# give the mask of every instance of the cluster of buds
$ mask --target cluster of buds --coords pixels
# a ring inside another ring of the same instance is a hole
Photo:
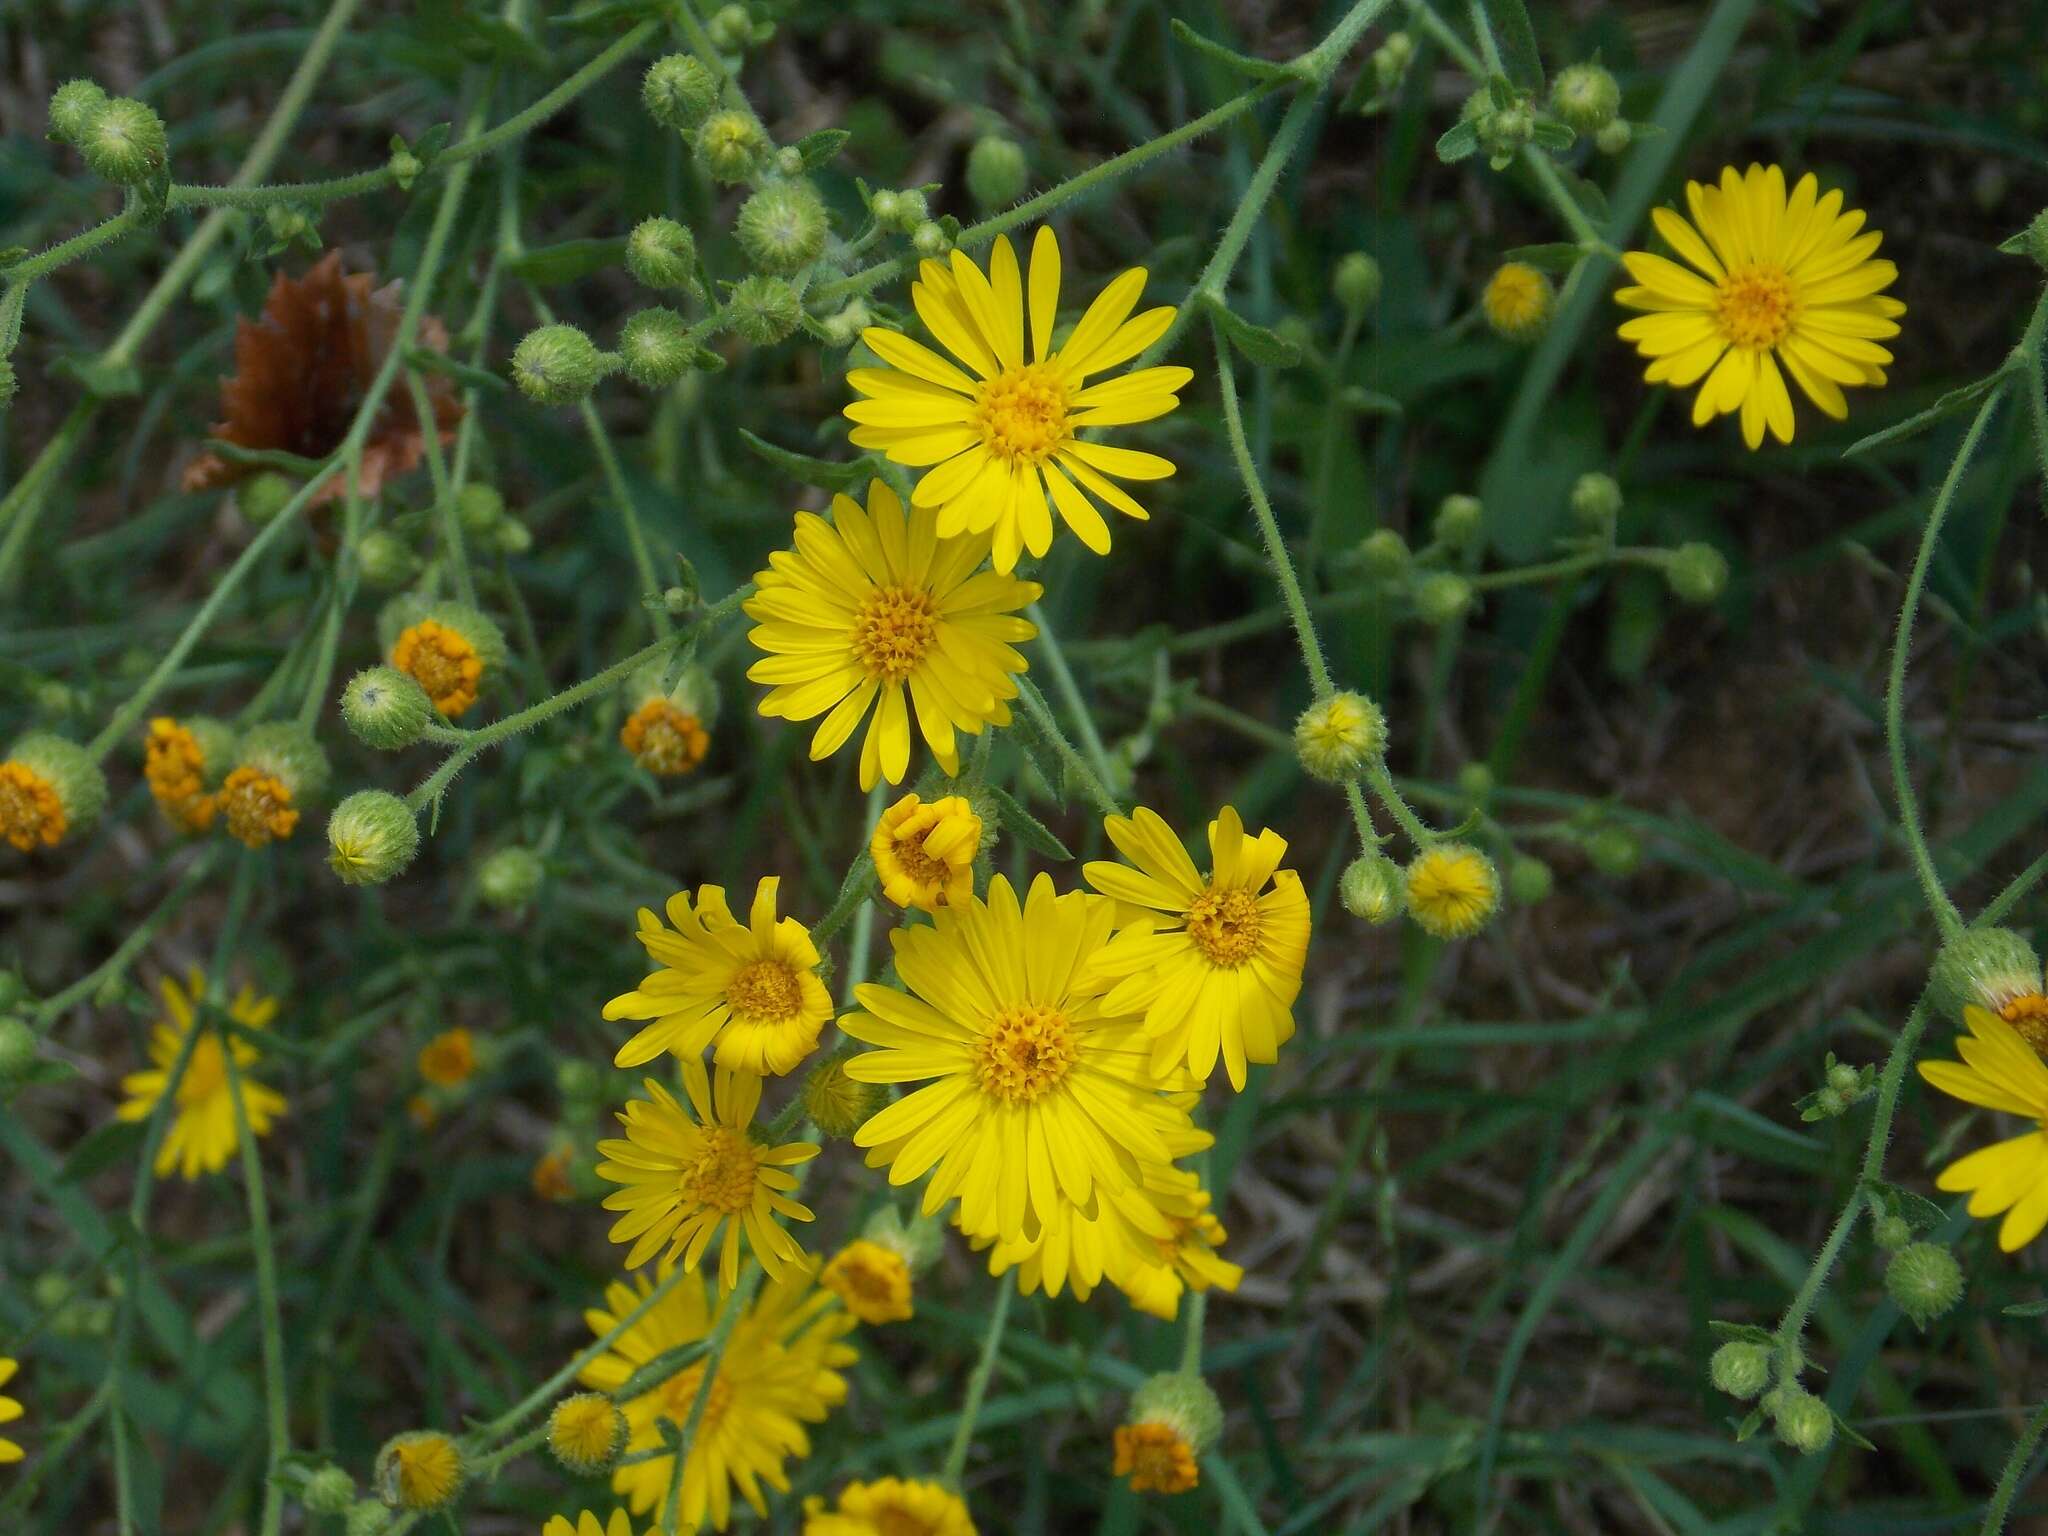
[[[1406,31],[1393,31],[1369,55],[1367,76],[1372,88],[1358,108],[1363,116],[1386,110],[1398,95],[1406,81],[1416,53],[1414,41]]]
[[[50,138],[75,146],[93,173],[121,186],[139,186],[161,178],[168,168],[168,142],[165,124],[154,110],[136,99],[110,96],[91,80],[79,79],[66,83],[53,94],[49,107]]]
[[[1810,1122],[1837,1117],[1862,1100],[1875,1088],[1876,1068],[1867,1064],[1860,1068],[1838,1060],[1830,1050],[1824,1060],[1822,1086],[1800,1101],[1801,1120]]]

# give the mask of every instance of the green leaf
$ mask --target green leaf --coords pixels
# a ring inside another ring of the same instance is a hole
[[[843,491],[862,485],[876,473],[872,456],[865,455],[850,462],[829,461],[783,448],[759,437],[742,427],[738,435],[756,454],[793,479],[828,490]]]
[[[2034,1301],[2009,1305],[2001,1309],[2003,1315],[2019,1318],[2030,1318],[2048,1315],[2048,1297]]]
[[[1931,406],[1888,427],[1862,438],[1843,451],[1843,457],[1851,457],[1917,434],[1944,417],[1961,411],[1973,405],[1989,392],[2001,386],[2007,377],[2006,370],[2001,370],[1947,392]]]
[[[1074,856],[1058,838],[1009,793],[992,783],[984,783],[983,790],[995,804],[1002,826],[1033,850],[1049,858],[1059,861],[1070,861]]]
[[[1509,76],[1519,87],[1539,95],[1544,87],[1544,77],[1534,29],[1524,0],[1483,0],[1485,12],[1495,34]]]
[[[1517,106],[1517,96],[1512,84],[1504,75],[1494,74],[1487,77],[1486,88],[1490,104],[1497,111],[1507,111]]]
[[[1440,161],[1447,164],[1456,163],[1473,155],[1478,149],[1477,128],[1470,119],[1462,119],[1441,135],[1434,148]]]
[[[812,170],[824,165],[837,156],[852,136],[849,130],[833,128],[819,130],[805,136],[796,145],[804,170]]]
[[[414,346],[406,350],[407,365],[419,372],[440,374],[452,378],[469,387],[503,391],[510,387],[506,380],[494,373],[465,364],[436,349]]]
[[[1739,1443],[1745,1441],[1752,1437],[1763,1424],[1765,1416],[1761,1409],[1754,1409],[1735,1427],[1734,1438]]]
[[[71,378],[91,394],[101,399],[132,397],[141,393],[142,381],[139,369],[129,364],[109,364],[96,359],[77,356],[67,356],[56,359],[49,370]]]
[[[1301,361],[1301,348],[1269,329],[1252,323],[1239,316],[1215,295],[1205,293],[1202,301],[1231,346],[1255,366],[1293,367]]]
[[[1170,23],[1173,36],[1205,57],[1242,76],[1257,81],[1265,81],[1298,77],[1299,72],[1290,64],[1262,59],[1235,51],[1198,33],[1178,17]]]
[[[528,250],[507,262],[506,267],[513,275],[538,285],[559,284],[578,280],[623,261],[627,242],[623,237],[576,239]]]
[[[145,1139],[146,1122],[114,1120],[89,1133],[73,1146],[63,1163],[58,1175],[60,1182],[78,1182],[116,1165],[134,1160]]]
[[[1538,118],[1532,126],[1532,140],[1538,147],[1555,152],[1561,152],[1569,149],[1575,141],[1575,133],[1568,125],[1550,118]]]
[[[256,449],[219,439],[208,439],[207,448],[220,457],[234,463],[263,468],[275,469],[304,480],[328,468],[326,462],[275,449]]]
[[[1557,242],[1516,247],[1505,252],[1505,260],[1523,263],[1554,276],[1567,275],[1586,254],[1577,243]]]

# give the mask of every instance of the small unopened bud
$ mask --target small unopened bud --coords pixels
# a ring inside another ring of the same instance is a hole
[[[1415,923],[1433,937],[1449,940],[1468,938],[1490,921],[1498,909],[1500,897],[1499,876],[1491,860],[1479,850],[1465,843],[1442,842],[1423,849],[1407,867],[1405,887],[1407,911]]]
[[[379,1501],[367,1499],[358,1502],[349,1509],[344,1520],[344,1536],[380,1536],[390,1525],[390,1511]]]
[[[107,93],[94,81],[81,78],[70,80],[53,93],[48,106],[49,135],[54,139],[76,145],[81,143],[91,119],[107,104]]]
[[[1896,1214],[1889,1213],[1876,1219],[1872,1225],[1872,1240],[1879,1248],[1888,1252],[1894,1252],[1907,1246],[1912,1240],[1913,1228],[1906,1219]]]
[[[551,1411],[546,1429],[549,1450],[564,1468],[578,1475],[591,1475],[611,1468],[625,1447],[629,1428],[623,1411],[608,1397],[596,1392],[582,1392],[560,1400]]]
[[[1584,846],[1589,860],[1601,873],[1614,877],[1625,877],[1635,872],[1641,863],[1642,851],[1640,840],[1628,828],[1612,825],[1598,827],[1586,840]]]
[[[1127,1424],[1162,1424],[1173,1430],[1198,1459],[1213,1445],[1222,1432],[1224,1419],[1222,1407],[1213,1389],[1197,1374],[1189,1371],[1154,1374],[1133,1395],[1123,1420]]]
[[[319,1468],[307,1477],[301,1490],[301,1501],[309,1512],[322,1515],[346,1515],[355,1501],[355,1485],[352,1477],[343,1469],[330,1464]]]
[[[1826,1072],[1826,1084],[1837,1092],[1847,1096],[1858,1093],[1862,1087],[1861,1075],[1856,1068],[1846,1063],[1837,1063]]]
[[[912,234],[928,217],[927,199],[921,190],[914,189],[886,190],[875,193],[870,201],[870,211],[878,224],[901,234]]]
[[[845,1056],[835,1055],[825,1059],[812,1069],[804,1081],[802,1096],[805,1113],[822,1133],[847,1140],[878,1110],[887,1102],[887,1095],[880,1086],[856,1081],[845,1073]]]
[[[1623,506],[1623,496],[1619,484],[1609,475],[1596,471],[1579,475],[1570,494],[1570,509],[1576,521],[1590,529],[1603,529],[1613,526]]]
[[[1488,326],[1502,338],[1520,343],[1532,341],[1546,329],[1554,310],[1555,294],[1548,276],[1524,262],[1506,262],[1492,274],[1481,296],[1481,309]]]
[[[715,49],[724,54],[736,54],[742,52],[756,40],[756,29],[746,7],[740,4],[732,3],[720,7],[706,22],[706,34]]]
[[[527,552],[533,545],[533,534],[525,525],[514,518],[506,517],[490,533],[491,544],[504,553],[515,556]]]
[[[965,173],[966,187],[977,206],[986,212],[1007,206],[1021,198],[1029,183],[1030,167],[1025,151],[1014,140],[998,135],[988,135],[978,139],[969,152]]]
[[[873,313],[863,299],[854,299],[840,312],[823,321],[823,328],[829,344],[839,348],[850,347],[873,322]]]
[[[356,546],[356,559],[364,581],[374,589],[389,591],[405,585],[418,573],[419,563],[410,546],[402,537],[386,529],[373,529],[363,535]]]
[[[801,302],[795,288],[779,278],[758,275],[741,280],[731,288],[727,303],[727,316],[732,329],[743,338],[756,344],[773,344],[786,338],[797,328],[801,315]]]
[[[783,180],[770,184],[748,197],[739,211],[735,232],[743,251],[757,270],[778,275],[793,274],[816,260],[824,249],[829,226],[823,202],[809,182],[800,180]]]
[[[235,490],[235,506],[246,521],[260,527],[274,520],[297,493],[298,487],[290,478],[274,471],[265,471],[244,481]]]
[[[338,878],[350,886],[383,884],[403,870],[417,853],[420,836],[415,816],[397,796],[382,790],[363,790],[347,796],[335,808],[328,823],[329,865]]]
[[[1578,133],[1594,134],[1615,120],[1621,101],[1620,89],[1613,75],[1600,65],[1588,62],[1571,65],[1560,71],[1554,80],[1551,95],[1551,108],[1556,117]]]
[[[1765,1389],[1770,1377],[1770,1348],[1763,1343],[1743,1340],[1735,1340],[1722,1344],[1712,1355],[1709,1365],[1710,1380],[1717,1390],[1742,1400],[1753,1399]]]
[[[642,388],[659,389],[673,385],[690,370],[695,349],[688,337],[688,325],[681,315],[668,308],[648,308],[632,315],[622,330],[618,346],[629,378]]]
[[[1617,118],[1600,129],[1594,136],[1594,143],[1600,153],[1611,156],[1618,155],[1626,151],[1633,141],[1633,127],[1628,121]]]
[[[1356,557],[1369,576],[1383,580],[1399,576],[1409,567],[1412,557],[1408,544],[1398,531],[1381,527],[1361,539],[1356,547]]]
[[[1670,552],[1664,563],[1664,574],[1671,591],[1682,601],[1693,604],[1706,604],[1718,598],[1725,588],[1729,574],[1727,560],[1712,546],[1702,542],[1689,542]]]
[[[952,242],[941,225],[934,221],[926,220],[916,226],[912,234],[912,244],[917,253],[923,257],[934,258],[946,253],[950,248]]]
[[[1923,1241],[1909,1243],[1896,1251],[1886,1266],[1884,1282],[1888,1298],[1921,1330],[1952,1309],[1962,1297],[1966,1285],[1959,1263],[1947,1247]]]
[[[1456,493],[1443,497],[1432,523],[1432,534],[1437,541],[1454,550],[1467,549],[1477,538],[1482,528],[1484,515],[1483,505],[1478,498],[1467,494]]]
[[[717,112],[704,119],[697,131],[694,147],[697,162],[714,180],[728,185],[744,182],[757,171],[770,150],[770,145],[756,121],[746,112],[727,110]]]
[[[1376,927],[1400,916],[1405,904],[1405,876],[1399,865],[1380,854],[1366,854],[1352,861],[1343,871],[1339,889],[1341,902],[1348,913]]]
[[[1370,699],[1356,692],[1342,691],[1329,694],[1311,704],[1298,718],[1293,731],[1297,757],[1308,774],[1327,782],[1342,783],[1355,779],[1367,766],[1382,756],[1388,739],[1384,712]]]
[[[1769,1406],[1777,1436],[1782,1442],[1804,1454],[1814,1454],[1826,1448],[1833,1438],[1834,1422],[1832,1413],[1819,1397],[1794,1384],[1785,1384],[1774,1390]]]
[[[1332,276],[1332,292],[1339,305],[1354,322],[1361,318],[1377,301],[1382,290],[1382,274],[1378,262],[1367,252],[1355,251],[1347,254],[1339,260]]]
[[[1827,1085],[1816,1091],[1813,1100],[1813,1113],[1819,1118],[1830,1119],[1840,1116],[1850,1107],[1851,1101],[1847,1095],[1832,1085]]]
[[[544,878],[545,870],[541,856],[529,849],[515,845],[500,849],[484,860],[477,872],[476,886],[479,897],[491,908],[507,911],[522,907],[536,895]]]
[[[1510,898],[1519,906],[1531,906],[1539,904],[1551,895],[1554,887],[1554,875],[1550,865],[1535,856],[1520,855],[1510,863],[1507,876]]]
[[[1945,943],[1939,951],[1929,977],[1930,1000],[1941,1013],[1960,1023],[1966,1007],[1979,1007],[2003,1015],[2021,999],[2039,999],[2043,991],[2043,964],[2026,938],[2007,928],[1967,929]]]
[[[320,243],[317,215],[301,205],[286,203],[275,203],[264,209],[264,221],[271,238],[279,248],[296,242],[318,250]]]
[[[377,750],[398,750],[417,742],[436,718],[434,705],[417,679],[389,665],[377,665],[357,673],[344,688],[340,707],[344,722],[361,743]]]
[[[482,539],[490,535],[505,517],[505,504],[503,496],[494,486],[480,482],[469,482],[460,487],[455,496],[455,511],[461,530],[466,536]]]
[[[393,181],[401,191],[408,191],[425,168],[424,163],[410,148],[401,143],[394,147],[387,162]]]
[[[666,217],[649,217],[636,226],[627,240],[626,257],[628,270],[638,283],[656,290],[674,290],[688,287],[696,277],[694,238],[688,228],[677,221]]]
[[[39,1043],[32,1028],[25,1019],[13,1014],[0,1015],[0,1086],[11,1086],[22,1081],[36,1062],[39,1054]]]
[[[718,98],[718,84],[709,69],[692,55],[672,54],[656,60],[649,66],[643,79],[642,102],[649,115],[662,125],[680,132],[688,132],[700,125]]]
[[[167,136],[163,120],[147,105],[131,98],[110,98],[86,118],[77,146],[92,171],[110,182],[128,186],[142,184],[163,171],[167,158]]]
[[[568,324],[552,324],[530,331],[515,348],[511,364],[512,379],[529,399],[543,405],[573,404],[586,398],[614,364],[582,331]]]
[[[1491,769],[1483,762],[1467,762],[1460,768],[1456,780],[1458,789],[1463,796],[1476,803],[1485,801],[1492,793],[1494,786],[1494,779]]]
[[[1414,586],[1412,597],[1417,616],[1434,628],[1446,625],[1460,618],[1471,607],[1473,592],[1470,584],[1463,576],[1450,572],[1435,572],[1425,577]]]

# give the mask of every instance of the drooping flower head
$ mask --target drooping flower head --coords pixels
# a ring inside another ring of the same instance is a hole
[[[286,1109],[285,1099],[250,1076],[262,1054],[239,1034],[225,1045],[219,1028],[202,1022],[201,1009],[206,1005],[206,980],[195,968],[182,986],[173,978],[164,979],[161,989],[169,1020],[153,1027],[149,1049],[153,1069],[125,1076],[121,1086],[127,1097],[116,1113],[124,1121],[147,1120],[165,1093],[173,1068],[186,1049],[186,1040],[197,1028],[154,1165],[158,1176],[168,1176],[174,1169],[188,1181],[223,1168],[238,1146],[234,1093],[225,1052],[231,1049],[252,1137],[263,1138]],[[267,1029],[279,1010],[277,999],[260,997],[245,984],[226,1010],[231,1020],[246,1031]]]
[[[711,884],[673,895],[667,904],[668,927],[650,909],[640,908],[638,939],[661,968],[644,979],[638,988],[605,1004],[605,1019],[653,1020],[618,1050],[615,1066],[639,1066],[666,1051],[682,1058],[695,1057],[714,1044],[716,1065],[737,1071],[776,1076],[790,1072],[813,1050],[834,1006],[816,971],[821,958],[804,925],[792,917],[776,918],[778,877],[760,879],[747,926],[732,918],[723,888]]]
[[[881,778],[900,784],[909,766],[913,720],[938,763],[950,775],[959,772],[958,735],[1009,724],[1016,675],[1028,667],[1014,647],[1038,632],[1016,612],[1040,596],[1039,585],[978,569],[989,548],[987,533],[940,538],[932,509],[904,507],[884,483],[873,481],[865,511],[846,495],[834,496],[831,523],[807,511],[796,516],[794,548],[772,554],[743,610],[758,623],[748,637],[765,654],[746,675],[772,687],[759,706],[762,715],[804,721],[824,714],[810,746],[813,762],[837,752],[873,709],[861,749],[859,775],[864,790]]]
[[[1106,973],[1121,979],[1104,1004],[1112,1010],[1142,1012],[1156,1072],[1182,1062],[1199,1082],[1207,1082],[1220,1053],[1234,1089],[1243,1090],[1249,1063],[1271,1063],[1295,1030],[1290,1009],[1299,990],[1310,933],[1309,902],[1296,873],[1279,867],[1288,843],[1270,828],[1248,837],[1236,810],[1226,805],[1208,829],[1212,873],[1202,875],[1166,821],[1145,808],[1104,820],[1109,837],[1134,868],[1111,861],[1089,862],[1083,872],[1090,885],[1139,914],[1098,959]]]
[[[1923,1061],[1917,1067],[1922,1077],[1940,1091],[1965,1102],[2032,1121],[2026,1132],[1964,1156],[1943,1170],[1935,1182],[1940,1190],[1969,1193],[1968,1212],[1976,1218],[2004,1215],[1997,1238],[2002,1251],[2011,1252],[2034,1240],[2048,1224],[2048,1065],[2013,1026],[1984,1008],[1970,1005],[1963,1014],[1967,1033],[1958,1037],[1955,1048],[1962,1061]]]
[[[1127,270],[1097,296],[1058,350],[1052,344],[1060,290],[1060,253],[1051,229],[1042,225],[1032,241],[1027,325],[1025,280],[1007,236],[994,241],[987,274],[957,249],[947,265],[927,259],[910,290],[913,304],[928,330],[964,368],[893,330],[868,328],[862,338],[890,367],[851,370],[848,382],[865,397],[845,407],[854,445],[881,450],[894,462],[927,470],[913,490],[913,505],[937,509],[940,534],[988,532],[997,571],[1011,572],[1022,550],[1043,556],[1052,544],[1052,509],[1091,551],[1108,553],[1111,533],[1090,496],[1135,519],[1149,515],[1115,480],[1170,477],[1176,466],[1161,456],[1084,440],[1082,430],[1149,421],[1173,411],[1193,372],[1185,367],[1157,366],[1089,385],[1088,378],[1128,361],[1165,334],[1177,311],[1168,305],[1131,316],[1148,274],[1144,268]]]
[[[212,825],[218,808],[216,794],[232,760],[233,732],[225,723],[201,717],[174,718],[165,716],[152,719],[145,740],[144,777],[161,812],[179,831],[202,832]]]
[[[912,1273],[906,1257],[895,1248],[863,1237],[844,1245],[826,1264],[820,1273],[819,1283],[836,1294],[850,1313],[868,1325],[908,1320],[914,1315]]]
[[[856,1324],[800,1265],[783,1280],[768,1284],[736,1323],[714,1372],[698,1430],[684,1458],[679,1506],[680,1529],[695,1533],[707,1524],[723,1532],[730,1522],[735,1487],[758,1514],[768,1513],[761,1485],[788,1492],[787,1461],[811,1451],[804,1425],[820,1423],[847,1395],[843,1372],[858,1356],[843,1338]],[[713,1308],[700,1276],[686,1275],[580,1374],[581,1383],[602,1392],[615,1393],[640,1366],[671,1349],[708,1338],[724,1308],[741,1304],[735,1293]],[[628,1459],[613,1471],[611,1485],[637,1515],[656,1509],[668,1490],[674,1458],[663,1454],[633,1462],[633,1454],[661,1450],[661,1419],[685,1425],[705,1379],[707,1361],[701,1360],[622,1404],[630,1427]],[[605,1308],[585,1314],[594,1335],[604,1336],[651,1294],[655,1282],[643,1273],[630,1284],[615,1282],[606,1289]]]
[[[977,1536],[977,1529],[962,1498],[937,1482],[886,1477],[874,1481],[848,1483],[831,1506],[818,1495],[806,1500],[802,1536]]]
[[[1190,1129],[1185,1111],[1163,1097],[1136,1014],[1111,1012],[1103,1000],[1110,981],[1091,964],[1115,922],[1114,903],[1082,892],[1056,895],[1050,877],[1040,874],[1022,903],[1005,877],[994,878],[987,897],[940,909],[929,926],[897,928],[890,936],[903,989],[866,983],[856,993],[860,1009],[839,1021],[845,1034],[881,1048],[849,1059],[847,1075],[867,1082],[928,1083],[870,1118],[854,1138],[899,1186],[931,1173],[922,1204],[927,1215],[958,1197],[960,1226],[972,1237],[1035,1241],[1044,1233],[1059,1251],[1073,1211],[1094,1212],[1098,1190],[1134,1187],[1141,1161],[1168,1161],[1168,1135]]]
[[[655,1080],[644,1083],[650,1098],[630,1100],[618,1117],[626,1138],[599,1141],[597,1175],[623,1187],[605,1196],[604,1208],[624,1213],[609,1233],[611,1241],[632,1244],[624,1263],[629,1270],[641,1266],[667,1246],[666,1258],[694,1271],[723,1229],[718,1265],[721,1289],[729,1292],[738,1282],[742,1237],[771,1279],[804,1256],[802,1248],[776,1218],[810,1222],[813,1212],[790,1197],[799,1181],[785,1170],[816,1157],[819,1147],[806,1141],[770,1146],[754,1141],[749,1130],[761,1096],[761,1077],[720,1067],[714,1079],[694,1057],[680,1064],[689,1112]]]
[[[387,658],[391,666],[417,680],[439,714],[451,720],[465,714],[476,702],[483,687],[506,666],[507,650],[503,634],[495,622],[473,607],[457,603],[434,604],[398,631]]]
[[[973,861],[979,849],[983,830],[981,820],[963,796],[945,796],[925,805],[914,792],[906,795],[885,811],[871,839],[870,850],[884,895],[898,906],[933,911],[943,905],[956,904],[973,893]]]
[[[1882,235],[1863,231],[1864,213],[1844,210],[1840,190],[1821,195],[1812,172],[1801,177],[1788,196],[1782,169],[1752,164],[1743,175],[1724,167],[1718,186],[1686,185],[1689,221],[1667,208],[1651,210],[1657,231],[1687,266],[1648,252],[1627,252],[1622,260],[1635,282],[1614,295],[1622,306],[1649,312],[1621,324],[1618,333],[1650,361],[1645,380],[1685,388],[1697,384],[1692,423],[1701,427],[1719,415],[1740,413],[1742,436],[1749,449],[1760,447],[1766,428],[1783,444],[1794,437],[1794,412],[1785,374],[1827,415],[1840,420],[1848,414],[1843,389],[1884,385],[1892,354],[1880,342],[1897,334],[1905,304],[1883,293],[1898,276],[1895,264],[1875,257]]]

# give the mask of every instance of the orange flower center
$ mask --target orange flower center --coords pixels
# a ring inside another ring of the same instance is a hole
[[[1219,890],[1212,884],[1188,907],[1186,929],[1194,944],[1213,965],[1233,970],[1247,963],[1257,951],[1261,934],[1260,916],[1255,896],[1243,888]]]
[[[461,1084],[474,1072],[476,1061],[471,1035],[467,1029],[457,1028],[436,1036],[420,1052],[418,1064],[422,1077],[432,1084],[447,1087]]]
[[[167,716],[152,720],[145,743],[145,779],[164,814],[177,825],[191,831],[203,830],[211,823],[217,807],[203,788],[204,754],[193,732]]]
[[[0,762],[0,836],[25,853],[40,843],[52,847],[62,839],[68,822],[53,785],[21,762]]]
[[[750,962],[736,971],[727,987],[727,1001],[733,1013],[746,1023],[782,1023],[794,1018],[801,1012],[802,994],[800,979],[792,967],[780,959],[764,958]]]
[[[1715,309],[1723,331],[1734,346],[1761,350],[1775,346],[1789,334],[1797,311],[1797,293],[1789,276],[1780,268],[1756,265],[1730,272],[1719,286]]]
[[[878,586],[865,598],[855,616],[852,643],[854,654],[872,678],[892,683],[900,682],[914,670],[936,643],[937,609],[930,593],[922,587]]]
[[[1154,1421],[1117,1427],[1114,1435],[1114,1475],[1128,1478],[1134,1492],[1179,1493],[1198,1486],[1198,1467],[1191,1448],[1172,1427]]]
[[[1034,1006],[1011,1010],[997,1017],[987,1028],[976,1048],[975,1069],[984,1093],[1012,1104],[1035,1102],[1056,1087],[1072,1067],[1078,1054],[1073,1032],[1064,1015],[1056,1010]]]
[[[1037,363],[1012,369],[980,385],[972,420],[990,451],[1005,459],[1040,464],[1070,439],[1066,388],[1059,374],[1047,364]]]
[[[2038,993],[2025,993],[2014,997],[2000,1009],[2000,1016],[2039,1054],[2048,1056],[2048,998]]]
[[[466,712],[476,701],[483,670],[482,660],[475,648],[462,634],[433,620],[424,620],[403,630],[393,648],[390,664],[416,678],[441,715],[452,718]]]
[[[230,772],[217,799],[231,834],[253,849],[290,835],[299,821],[300,812],[292,807],[292,792],[281,780],[254,767],[244,765]]]
[[[659,776],[674,776],[689,772],[701,762],[708,750],[709,738],[698,718],[661,697],[648,700],[625,721],[620,733],[621,743],[643,768]]]

